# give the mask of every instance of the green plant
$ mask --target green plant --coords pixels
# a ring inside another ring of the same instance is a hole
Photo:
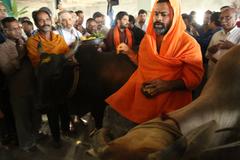
[[[27,9],[29,7],[24,7],[20,9],[18,9],[17,0],[12,0],[10,4],[12,6],[6,6],[10,15],[15,17],[16,18],[17,18],[22,15],[28,12]]]

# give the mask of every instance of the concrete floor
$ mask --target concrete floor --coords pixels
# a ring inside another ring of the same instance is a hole
[[[86,152],[90,147],[89,138],[90,140],[89,134],[92,129],[92,124],[86,125],[82,123],[77,123],[76,128],[77,126],[77,131],[73,138],[72,137],[62,136],[62,147],[58,149],[54,148],[51,144],[52,143],[50,135],[47,135],[39,141],[37,146],[37,150],[33,152],[25,152],[21,150],[16,146],[12,145],[6,146],[9,148],[8,149],[1,147],[0,148],[0,160],[98,160],[98,159],[91,156],[86,153]],[[46,128],[45,131],[46,133]]]

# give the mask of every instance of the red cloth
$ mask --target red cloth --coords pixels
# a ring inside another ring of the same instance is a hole
[[[174,12],[174,15],[172,25],[167,34],[163,38],[159,54],[157,53],[156,36],[153,27],[153,11],[151,16],[146,34],[141,43],[139,50],[138,69],[133,74],[125,85],[112,95],[106,99],[106,102],[112,106],[119,113],[126,118],[136,123],[141,123],[154,118],[162,114],[176,110],[190,103],[192,99],[191,89],[197,87],[201,81],[203,73],[202,60],[200,47],[194,39],[185,32],[185,25],[181,17],[180,6],[180,0],[169,0]],[[147,98],[142,94],[141,89],[143,83],[150,80],[155,80],[153,79],[172,80],[177,80],[182,79],[188,89],[180,91],[170,91],[159,95],[151,99]]]

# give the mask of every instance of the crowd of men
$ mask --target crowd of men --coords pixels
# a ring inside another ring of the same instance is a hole
[[[8,143],[4,141],[9,135],[17,137],[17,141],[20,148],[25,151],[35,151],[39,135],[39,130],[41,127],[41,113],[35,108],[36,82],[34,71],[40,61],[38,49],[40,43],[45,53],[67,54],[74,43],[76,39],[81,39],[81,37],[88,37],[97,34],[103,35],[103,43],[100,45],[101,51],[111,51],[117,54],[120,53],[127,54],[129,57],[138,67],[134,73],[123,87],[105,100],[109,105],[106,110],[105,122],[102,127],[111,128],[118,123],[121,128],[117,135],[112,132],[114,138],[122,135],[136,125],[161,115],[178,109],[188,104],[192,101],[192,91],[202,82],[203,87],[205,80],[210,77],[216,63],[228,50],[236,45],[240,42],[240,29],[237,25],[238,16],[236,10],[230,6],[225,6],[220,9],[220,12],[206,11],[205,13],[203,25],[198,25],[194,16],[196,14],[194,11],[189,14],[181,14],[180,9],[172,3],[179,0],[156,0],[152,13],[149,17],[149,22],[147,26],[146,21],[148,14],[144,9],[139,10],[137,19],[125,11],[121,11],[116,15],[114,25],[110,28],[105,27],[105,15],[99,12],[95,12],[92,17],[86,20],[86,29],[83,24],[84,20],[84,12],[80,10],[75,12],[66,10],[63,10],[58,13],[58,19],[54,24],[51,10],[47,7],[43,7],[33,12],[32,15],[33,23],[29,17],[22,17],[17,20],[13,17],[8,17],[6,7],[0,2],[0,18],[1,22],[0,33],[0,69],[1,73],[0,126],[0,139],[2,144]],[[68,134],[70,131],[70,116],[65,104],[55,104],[46,111],[53,141],[53,146],[57,148],[61,147],[61,134]],[[13,127],[8,130],[9,126],[16,126],[16,131]],[[11,120],[11,112],[9,108],[12,110],[13,117]],[[204,76],[204,68],[207,74]],[[37,29],[34,29],[34,23]]]
[[[81,10],[75,12],[66,10],[59,11],[57,22],[53,23],[53,16],[51,11],[48,7],[43,7],[36,11],[32,12],[33,23],[29,17],[21,17],[17,20],[16,18],[7,16],[7,10],[3,3],[0,3],[1,10],[0,14],[1,26],[1,42],[0,47],[2,50],[0,54],[1,56],[0,65],[2,82],[1,87],[1,107],[0,111],[1,125],[1,143],[6,144],[14,139],[21,149],[25,151],[34,151],[36,148],[36,141],[40,136],[39,131],[41,127],[41,113],[35,108],[36,86],[34,71],[40,60],[38,49],[39,42],[46,53],[65,54],[67,53],[76,39],[81,39],[82,36],[88,37],[97,33],[110,38],[106,38],[106,43],[101,47],[105,51],[114,51],[121,42],[130,43],[132,47],[136,41],[138,45],[143,37],[145,32],[140,29],[134,29],[135,35],[131,32],[132,28],[136,28],[134,18],[132,26],[128,28],[128,14],[125,12],[118,15],[116,19],[116,28],[121,30],[117,35],[108,29],[105,25],[105,16],[99,12],[95,12],[91,18],[87,19],[86,24],[86,28],[83,26],[84,14]],[[47,115],[53,141],[53,146],[57,148],[61,147],[61,134],[69,135],[70,129],[70,116],[65,104],[51,106],[47,111]],[[141,19],[141,25],[145,25],[147,12],[142,9],[139,15],[145,14]],[[8,120],[12,112],[13,114],[12,119]],[[38,29],[34,29],[33,22],[37,28]],[[13,127],[8,131],[9,126]],[[125,35],[125,30],[128,33]],[[138,32],[142,33],[139,36]]]

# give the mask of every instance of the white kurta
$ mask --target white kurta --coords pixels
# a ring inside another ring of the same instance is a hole
[[[223,41],[227,40],[233,43],[234,44],[239,44],[240,42],[240,28],[239,28],[236,26],[230,31],[226,33],[223,29],[215,33],[212,38],[209,44],[208,48],[212,47],[212,46],[217,44],[221,42],[219,41]],[[214,55],[213,53],[213,57],[218,60],[222,58],[221,57],[227,53],[230,49],[219,49]],[[215,66],[215,63],[210,60],[209,59],[208,66],[208,77],[210,76]],[[206,56],[210,55],[209,54],[208,50],[206,53]]]

